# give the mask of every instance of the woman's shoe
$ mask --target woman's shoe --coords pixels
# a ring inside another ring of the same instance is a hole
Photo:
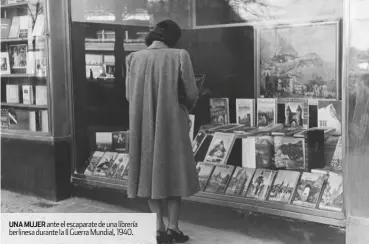
[[[168,236],[167,232],[163,231],[157,231],[157,243],[160,244],[167,244],[171,243],[170,240],[169,236]]]
[[[167,229],[167,234],[169,238],[169,239],[173,241],[173,240],[177,243],[183,243],[188,241],[189,240],[189,236],[182,234],[184,233],[180,231],[178,232],[176,231],[171,229]]]

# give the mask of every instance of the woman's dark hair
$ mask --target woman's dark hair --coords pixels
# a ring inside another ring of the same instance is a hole
[[[155,41],[160,41],[164,42],[167,46],[172,47],[174,47],[176,43],[177,43],[181,36],[181,29],[177,23],[171,20],[167,19],[162,21],[157,24],[153,30],[149,32],[145,39],[145,43],[148,47],[149,46]]]

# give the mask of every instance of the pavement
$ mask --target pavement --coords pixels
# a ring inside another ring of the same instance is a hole
[[[180,227],[184,233],[189,235],[191,239],[188,244],[216,244],[220,243],[235,244],[340,244],[345,244],[345,230],[320,224],[299,221],[273,216],[244,213],[230,209],[216,206],[194,203],[184,202],[181,217]],[[81,197],[74,197],[58,202],[52,202],[32,196],[28,196],[4,190],[1,190],[1,212],[5,213],[43,213],[47,212],[82,213],[128,213],[147,212],[147,207],[145,203],[126,199],[119,204],[111,204]]]

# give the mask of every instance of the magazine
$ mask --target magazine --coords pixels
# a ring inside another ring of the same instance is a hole
[[[268,198],[269,201],[273,201],[285,203],[290,203],[296,187],[300,174],[299,172],[282,170],[279,170],[275,180],[274,181],[271,188]]]
[[[225,194],[229,195],[233,195],[237,196],[241,195],[245,188],[246,189],[247,189],[252,179],[252,177],[255,171],[255,169],[237,167],[234,172],[230,181],[227,187]]]
[[[205,162],[212,163],[222,164],[226,164],[226,162],[230,154],[230,152],[233,146],[235,138],[235,134],[217,132],[214,135],[209,147],[209,148],[205,157]]]
[[[265,200],[270,189],[272,183],[277,172],[275,171],[270,170],[266,169],[256,169],[251,183],[247,191],[246,196],[246,197],[255,198],[261,200]]]
[[[242,124],[244,125],[253,127],[254,125],[255,104],[255,100],[253,99],[236,99],[236,120],[238,124]]]
[[[211,175],[214,168],[214,165],[208,164],[201,162],[199,162],[196,167],[197,173],[199,178],[200,190],[204,190],[209,179]]]
[[[89,163],[87,167],[84,172],[85,175],[92,175],[100,159],[104,154],[104,152],[100,151],[95,151],[92,155],[89,160]]]
[[[260,127],[264,127],[268,125],[276,123],[276,107],[277,109],[276,103],[276,99],[272,98],[258,98],[257,101],[257,126]]]
[[[321,209],[336,211],[340,211],[342,210],[343,202],[343,188],[342,175],[333,172],[329,172],[329,177],[324,190],[322,196],[319,206],[320,210]]]
[[[221,125],[228,124],[230,120],[229,119],[229,102],[228,98],[211,98],[210,101],[210,112],[211,120],[213,124],[217,124]]]
[[[121,164],[127,164],[129,160],[129,155],[125,153],[119,153],[114,161],[113,165],[112,165],[108,171],[107,176],[112,178],[117,171]]]
[[[314,173],[304,172],[302,175],[297,187],[296,193],[293,202],[293,204],[299,205],[301,206],[315,208],[316,206],[321,193],[322,189],[326,176],[325,174]]]
[[[104,154],[96,166],[95,170],[93,174],[93,175],[102,176],[107,176],[109,170],[118,154],[119,153],[113,152],[105,152]]]
[[[275,156],[275,164],[277,168],[296,169],[305,169],[305,138],[299,138],[279,136],[274,136]]]
[[[234,166],[226,165],[219,165],[217,166],[216,166],[207,184],[205,190],[207,192],[221,194],[225,193],[225,189],[230,179],[234,169]]]

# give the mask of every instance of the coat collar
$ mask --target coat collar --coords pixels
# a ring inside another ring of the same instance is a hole
[[[153,41],[153,43],[146,49],[155,49],[168,48],[168,47],[164,42],[158,41]]]

